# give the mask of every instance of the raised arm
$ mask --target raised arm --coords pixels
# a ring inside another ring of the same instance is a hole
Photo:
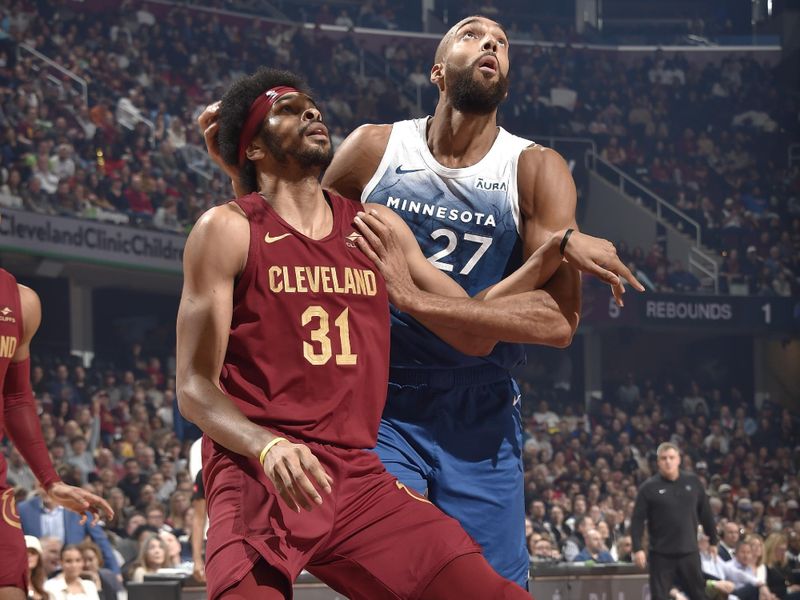
[[[187,240],[184,252],[184,283],[177,321],[177,366],[176,379],[179,407],[183,416],[194,423],[215,442],[236,453],[258,460],[263,449],[279,436],[248,419],[222,390],[219,381],[228,342],[233,310],[234,281],[246,264],[249,241],[249,223],[236,204],[228,204],[211,209],[200,219]],[[312,505],[309,499],[321,504],[322,499],[306,475],[310,474],[323,489],[330,491],[328,479],[318,461],[305,446],[282,441],[275,444],[265,457],[263,469],[289,507],[299,511],[299,507],[310,509]]]

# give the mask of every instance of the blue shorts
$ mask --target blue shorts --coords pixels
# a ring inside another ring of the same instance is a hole
[[[376,451],[389,472],[406,485],[425,495],[443,511],[456,519],[481,547],[487,560],[500,575],[527,588],[529,556],[525,541],[525,518],[522,455],[522,429],[518,403],[519,390],[506,370],[491,366],[445,371],[391,370],[386,406],[380,426]]]

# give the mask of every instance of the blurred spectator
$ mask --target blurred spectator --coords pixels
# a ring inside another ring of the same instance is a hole
[[[615,562],[614,559],[603,544],[603,540],[600,533],[597,529],[589,529],[585,535],[585,547],[573,558],[573,562],[611,563]]]
[[[71,600],[75,599],[88,600],[99,600],[98,591],[93,581],[81,578],[84,567],[83,557],[80,548],[76,545],[65,545],[61,552],[61,562],[63,569],[62,573],[46,581],[44,588],[52,600]]]
[[[28,598],[35,600],[47,600],[46,593],[44,587],[46,576],[45,570],[42,558],[43,553],[42,546],[38,538],[26,534],[25,539],[27,551],[28,563]]]
[[[93,524],[90,519],[81,525],[81,515],[64,509],[52,503],[48,496],[43,494],[34,497],[19,504],[18,509],[23,530],[26,535],[31,535],[41,539],[43,536],[57,538],[62,544],[71,545],[79,544],[87,535],[101,548],[105,564],[115,573],[119,573],[120,569],[104,529],[98,524]]]
[[[168,550],[166,544],[161,540],[157,534],[153,534],[145,538],[141,545],[141,549],[137,560],[134,564],[131,574],[130,580],[134,582],[140,582],[144,581],[144,575],[148,573],[155,573],[160,569],[169,566],[168,562]]]

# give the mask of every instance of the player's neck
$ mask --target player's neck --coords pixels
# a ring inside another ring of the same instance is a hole
[[[427,144],[434,158],[441,164],[450,168],[464,168],[475,164],[483,158],[491,148],[497,136],[496,111],[486,115],[466,114],[457,110],[443,96],[437,106],[433,118],[429,121],[427,135]]]
[[[273,174],[261,172],[259,176],[259,193],[272,207],[280,217],[300,233],[312,239],[321,239],[329,234],[333,226],[333,212],[324,195],[316,174],[294,179],[279,177]]]

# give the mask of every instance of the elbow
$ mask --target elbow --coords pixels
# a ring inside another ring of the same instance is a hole
[[[482,357],[488,356],[494,349],[497,342],[492,340],[484,339],[476,339],[460,348],[459,349],[462,353],[469,356]]]
[[[577,319],[571,320],[563,318],[550,329],[550,336],[547,345],[557,348],[562,349],[569,347],[573,340],[577,327]]]
[[[194,416],[196,412],[196,395],[190,382],[179,378],[176,382],[176,394],[178,409],[181,415],[190,422],[194,423]]]

